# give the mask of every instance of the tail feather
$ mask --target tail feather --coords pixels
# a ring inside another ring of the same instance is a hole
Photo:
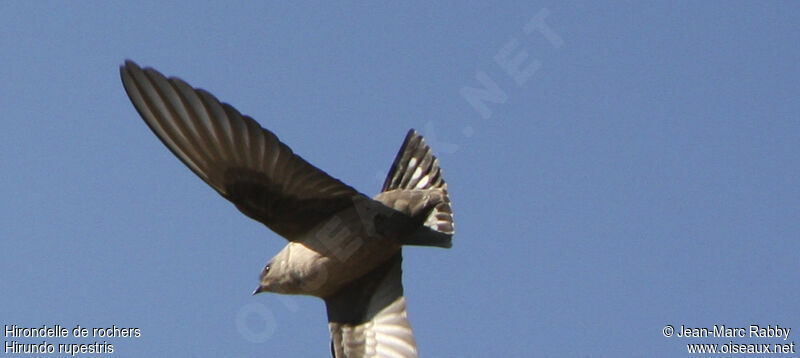
[[[446,247],[451,247],[450,239],[454,232],[453,213],[447,191],[447,185],[443,178],[438,159],[434,155],[422,136],[412,129],[408,133],[403,144],[394,161],[385,182],[381,193],[374,198],[386,205],[413,217],[425,214],[423,227],[409,237],[407,244]]]
[[[430,147],[426,144],[425,139],[421,136],[414,129],[410,129],[394,161],[382,188],[382,192],[390,191],[400,189],[423,189],[436,188],[446,190],[447,185],[443,179],[438,160],[432,153]]]

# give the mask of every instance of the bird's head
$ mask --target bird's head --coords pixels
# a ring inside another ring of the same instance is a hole
[[[293,281],[288,259],[288,245],[282,250],[265,265],[260,275],[259,286],[252,294],[257,294],[263,292],[285,293],[289,293]]]
[[[324,265],[319,264],[325,261],[320,254],[299,243],[291,242],[269,261],[262,271],[258,288],[252,293],[271,292],[285,294],[301,294],[316,295],[321,294],[327,277]]]

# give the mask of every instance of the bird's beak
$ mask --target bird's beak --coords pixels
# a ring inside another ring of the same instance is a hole
[[[252,294],[255,295],[259,293],[265,292],[266,291],[266,287],[259,285],[253,292]]]

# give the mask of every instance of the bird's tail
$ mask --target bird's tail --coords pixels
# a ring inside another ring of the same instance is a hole
[[[422,136],[412,129],[408,133],[401,148],[396,157],[383,186],[382,191],[376,198],[384,204],[406,214],[419,221],[421,225],[402,243],[410,245],[435,246],[448,248],[452,246],[451,239],[454,232],[453,214],[447,191],[447,185],[443,178],[438,159],[434,155]]]

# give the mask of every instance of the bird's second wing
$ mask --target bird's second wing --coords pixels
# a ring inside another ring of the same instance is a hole
[[[128,95],[144,121],[167,147],[196,174],[248,216],[263,223],[285,238],[290,239],[333,214],[353,204],[353,198],[361,195],[355,190],[310,164],[284,144],[271,132],[263,128],[251,118],[243,115],[227,103],[222,103],[205,90],[193,88],[181,79],[167,78],[151,68],[142,69],[132,61],[127,61],[120,69],[123,84]]]
[[[407,316],[405,299],[403,295],[401,263],[402,259],[400,251],[391,258],[369,273],[345,286],[336,294],[325,299],[331,334],[331,348],[334,358],[403,357],[418,357],[417,348]]]

